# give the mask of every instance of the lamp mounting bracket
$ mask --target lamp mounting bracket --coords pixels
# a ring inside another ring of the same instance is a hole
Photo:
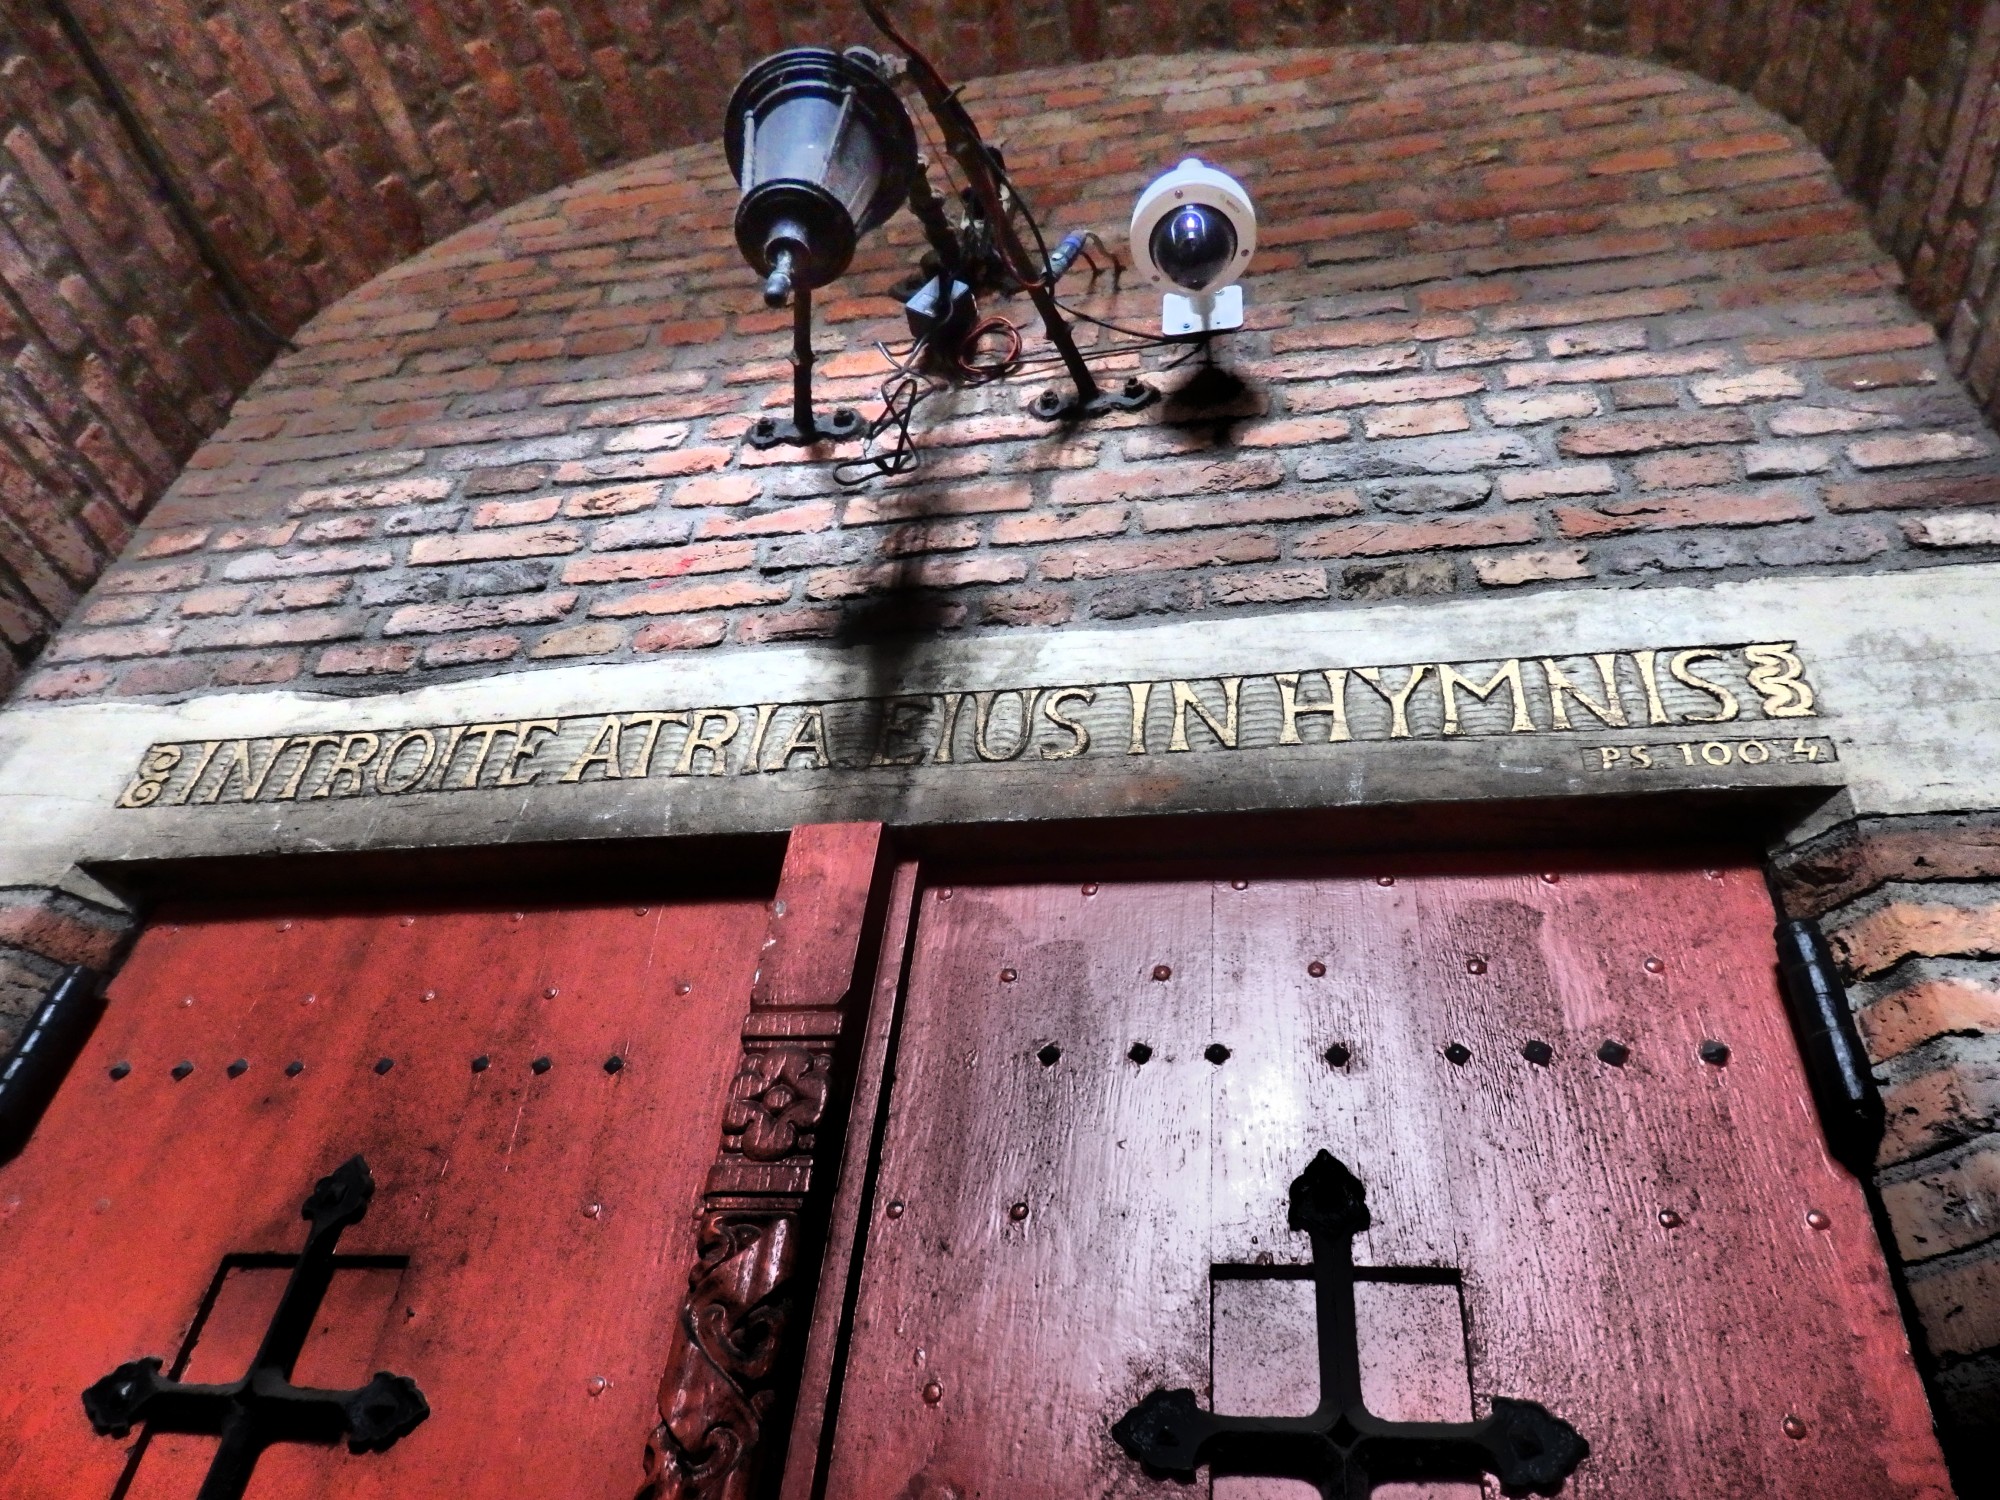
[[[1117,413],[1136,412],[1150,406],[1161,398],[1158,388],[1136,377],[1128,379],[1115,390],[1096,389],[1087,398],[1080,393],[1068,396],[1053,388],[1043,390],[1026,408],[1030,415],[1049,422],[1077,422]]]

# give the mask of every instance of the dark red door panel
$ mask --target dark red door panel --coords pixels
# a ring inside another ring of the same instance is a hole
[[[121,1362],[153,1354],[172,1366],[228,1256],[299,1251],[305,1234],[299,1206],[316,1179],[359,1152],[379,1185],[366,1217],[338,1245],[356,1264],[337,1272],[294,1376],[298,1382],[353,1387],[380,1369],[411,1376],[429,1401],[431,1417],[385,1454],[280,1444],[263,1455],[248,1493],[260,1500],[553,1495],[626,1500],[639,1485],[642,1442],[694,1255],[693,1216],[714,1149],[767,914],[761,901],[335,916],[184,916],[151,927],[118,978],[98,1033],[24,1154],[0,1172],[0,1487],[9,1500],[91,1500],[129,1484],[131,1500],[189,1500],[216,1449],[213,1439],[163,1435],[146,1444],[93,1435],[78,1396]],[[228,1380],[242,1373],[281,1290],[284,1271],[243,1266],[222,1278],[186,1378]]]
[[[1184,1386],[1227,1413],[1310,1412],[1317,1396],[1307,1284],[1278,1274],[1309,1257],[1286,1223],[1288,1185],[1324,1147],[1365,1182],[1374,1225],[1354,1242],[1359,1266],[1408,1277],[1358,1286],[1363,1383],[1372,1410],[1395,1420],[1470,1420],[1499,1396],[1540,1403],[1582,1431],[1593,1448],[1567,1491],[1582,1497],[1785,1495],[1902,1500],[1950,1493],[1862,1194],[1823,1151],[1773,975],[1772,910],[1754,869],[959,887],[924,895],[831,1470],[833,1500],[1021,1500],[1181,1493],[1141,1472],[1110,1437],[1111,1424],[1155,1387]],[[1228,1500],[1310,1496],[1297,1481],[1231,1479],[1214,1486]]]

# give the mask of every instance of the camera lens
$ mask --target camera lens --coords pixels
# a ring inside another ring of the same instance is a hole
[[[1234,225],[1221,211],[1206,205],[1191,204],[1177,210],[1162,220],[1153,231],[1150,248],[1155,263],[1169,280],[1187,290],[1199,292],[1210,287],[1235,257],[1239,244]]]

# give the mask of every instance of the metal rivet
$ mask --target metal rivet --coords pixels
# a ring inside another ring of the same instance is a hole
[[[1621,1067],[1630,1059],[1631,1051],[1629,1047],[1613,1039],[1606,1039],[1599,1047],[1596,1054],[1600,1061],[1615,1067]]]
[[[426,990],[420,997],[421,1002],[428,1002],[437,999],[437,992],[434,990]]]
[[[691,993],[692,985],[687,982],[683,981],[676,984],[675,991],[677,996],[685,996]]]
[[[195,1069],[193,1061],[184,1059],[171,1069],[171,1076],[177,1081],[185,1080]]]
[[[953,896],[953,892],[951,888],[940,888],[937,894],[940,901],[947,901],[951,900]]]
[[[1539,1066],[1548,1066],[1553,1060],[1553,1048],[1545,1041],[1535,1039],[1525,1043],[1521,1050],[1521,1055],[1532,1064]]]
[[[1663,1209],[1658,1212],[1658,1221],[1661,1227],[1670,1230],[1681,1226],[1683,1222],[1682,1216],[1676,1211],[1671,1209]]]
[[[609,1075],[614,1075],[622,1071],[625,1065],[625,1061],[621,1055],[612,1054],[604,1061],[603,1070]]]
[[[1025,1220],[1028,1216],[1028,1205],[1024,1202],[1017,1202],[1009,1209],[1009,1216],[1012,1221],[1017,1223]]]
[[[400,925],[406,929],[414,925],[414,918],[409,916],[404,916],[400,921]]]
[[[1805,1439],[1807,1432],[1806,1424],[1797,1415],[1789,1414],[1783,1420],[1782,1429],[1787,1437],[1796,1441]]]
[[[1081,893],[1086,897],[1093,897],[1098,894],[1100,887],[1096,882],[1082,884]]]
[[[1560,883],[1562,877],[1559,873],[1549,872],[1545,872],[1539,877],[1543,882],[1550,885]]]
[[[935,1405],[942,1401],[943,1390],[940,1383],[933,1381],[927,1383],[922,1390],[922,1399],[927,1404]]]
[[[1484,958],[1475,956],[1468,959],[1466,963],[1466,969],[1469,974],[1482,975],[1487,972],[1487,964]]]
[[[899,1200],[888,1203],[886,1211],[887,1217],[893,1220],[901,1218],[905,1212],[905,1204]]]
[[[287,1077],[296,1078],[304,1071],[305,1065],[302,1060],[296,1059],[287,1065],[284,1071]]]
[[[1328,1047],[1323,1055],[1325,1060],[1332,1068],[1343,1068],[1349,1063],[1352,1055],[1349,1048],[1342,1044],[1334,1043]]]
[[[1307,965],[1307,971],[1310,977],[1318,978],[1324,976],[1326,972],[1326,966],[1322,961],[1314,960]]]
[[[538,1075],[546,1074],[553,1066],[552,1059],[546,1055],[536,1057],[531,1063],[531,1071]]]
[[[1663,961],[1655,956],[1649,956],[1643,962],[1643,967],[1648,973],[1657,975],[1663,973],[1665,966]]]
[[[582,1211],[584,1217],[591,1219],[598,1219],[602,1212],[602,1205],[594,1202],[586,1205]]]
[[[1044,1068],[1052,1067],[1061,1057],[1061,1049],[1057,1044],[1049,1043],[1039,1050],[1036,1056]]]
[[[311,1005],[315,1003],[317,998],[315,993],[309,993],[303,996],[300,1003],[303,1005]],[[190,1001],[185,1003],[191,1003],[191,999]]]
[[[386,1056],[379,1059],[374,1066],[374,1071],[378,1076],[387,1074],[394,1066],[394,1060]]]
[[[552,999],[557,997],[559,993],[559,989],[554,986],[550,986],[544,989],[543,994],[544,998]]]
[[[1471,1058],[1472,1054],[1469,1048],[1458,1042],[1452,1042],[1444,1048],[1442,1054],[1446,1060],[1456,1066],[1461,1066]]]
[[[186,1008],[192,1007],[195,1002],[193,995],[183,997],[180,1003],[181,1007]]]
[[[644,917],[649,914],[649,907],[640,907],[635,909],[635,916]]]
[[[284,920],[277,923],[277,930],[281,932],[287,932],[292,929],[293,923],[289,920]]]
[[[1017,971],[1011,967],[1000,970],[999,977],[1001,982],[1010,984],[1016,981],[1018,977]]]
[[[1127,1056],[1134,1064],[1143,1065],[1150,1060],[1153,1055],[1153,1049],[1147,1044],[1143,1042],[1135,1042],[1129,1050]]]
[[[518,911],[512,914],[512,921],[517,922],[522,922],[525,918],[525,913]]]
[[[1231,880],[1231,888],[1238,891],[1246,891],[1250,883],[1246,880],[1241,879]]]
[[[603,1376],[593,1376],[586,1383],[586,1389],[589,1395],[594,1397],[602,1394],[608,1389],[610,1382]]]
[[[491,1060],[488,1055],[482,1054],[471,1059],[471,1070],[476,1073],[481,1073],[487,1070],[491,1064]]]
[[[1212,1043],[1205,1049],[1203,1054],[1206,1060],[1215,1065],[1219,1066],[1227,1061],[1232,1054],[1229,1048],[1219,1043]]]
[[[1702,1041],[1697,1050],[1701,1061],[1712,1066],[1721,1067],[1729,1062],[1732,1050],[1725,1044],[1715,1040],[1709,1039]]]
[[[1169,980],[1172,975],[1171,967],[1164,964],[1154,966],[1151,976],[1154,981],[1163,982]]]
[[[1819,1210],[1815,1209],[1807,1212],[1805,1220],[1808,1226],[1816,1230],[1824,1231],[1831,1227],[1831,1219],[1827,1214]]]
[[[109,1076],[112,1081],[120,1081],[131,1074],[132,1068],[129,1062],[121,1061],[112,1065],[108,1071]]]
[[[247,1059],[239,1057],[227,1066],[226,1073],[232,1079],[240,1077],[248,1070],[250,1065]]]
[[[1389,887],[1395,885],[1396,881],[1394,876],[1381,876],[1376,878],[1376,885],[1384,887]]]

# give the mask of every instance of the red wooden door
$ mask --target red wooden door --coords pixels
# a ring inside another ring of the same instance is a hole
[[[0,1171],[0,1494],[12,1500],[189,1500],[200,1486],[216,1441],[168,1434],[119,1440],[92,1434],[78,1395],[127,1359],[187,1356],[184,1379],[228,1381],[243,1373],[276,1304],[287,1270],[255,1260],[301,1249],[301,1202],[318,1177],[360,1152],[379,1186],[366,1217],[339,1242],[343,1258],[293,1377],[298,1384],[350,1388],[382,1369],[415,1379],[432,1415],[386,1453],[279,1444],[263,1455],[248,1493],[260,1500],[442,1496],[629,1497],[639,1486],[642,1445],[695,1253],[693,1216],[714,1149],[767,917],[761,900],[310,917],[170,915],[147,931],[115,983],[97,1033],[24,1154]]]
[[[1592,1446],[1567,1491],[1581,1497],[1784,1495],[1907,1500],[1950,1493],[1862,1194],[1823,1151],[1773,976],[1772,909],[1753,869],[933,888],[923,896],[829,1471],[832,1500],[1022,1500],[1182,1493],[1145,1473],[1111,1438],[1111,1424],[1155,1387],[1186,1387],[1224,1413],[1302,1416],[1319,1400],[1306,1238],[1287,1229],[1287,1186],[1323,1147],[1364,1181],[1374,1222],[1355,1242],[1362,1384],[1371,1411],[1394,1420],[1471,1420],[1499,1397],[1537,1401],[1579,1429]],[[1226,1500],[1307,1500],[1317,1489],[1294,1478],[1216,1479]],[[1461,1485],[1383,1486],[1383,1496],[1479,1494]]]

